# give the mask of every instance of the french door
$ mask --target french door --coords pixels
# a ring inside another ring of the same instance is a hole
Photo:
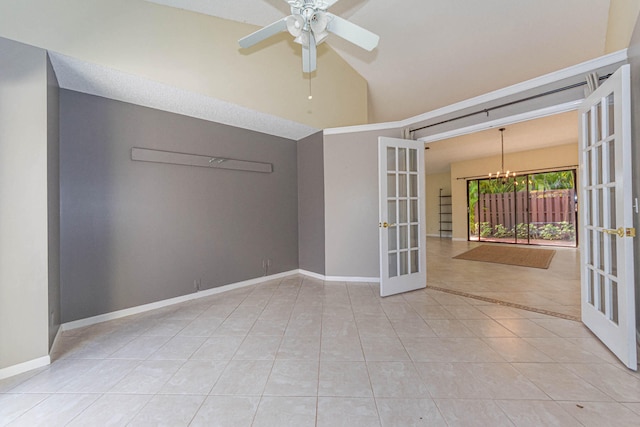
[[[637,370],[633,240],[635,233],[633,222],[631,158],[631,140],[630,75],[629,66],[625,64],[584,101],[580,109],[580,170],[583,207],[581,211],[581,281],[582,321],[630,369]]]
[[[379,137],[379,229],[380,255],[380,296],[387,296],[426,287],[426,241],[424,203],[424,152],[423,143],[416,141]]]

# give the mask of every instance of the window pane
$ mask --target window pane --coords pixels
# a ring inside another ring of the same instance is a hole
[[[413,174],[409,176],[410,189],[409,193],[409,197],[418,197],[418,176],[414,174]]]
[[[388,241],[389,251],[392,251],[397,250],[397,227],[393,226],[388,228]]]
[[[606,136],[612,136],[615,132],[615,122],[614,99],[614,95],[612,92],[607,98],[606,103],[607,101],[607,111],[608,115]]]
[[[388,258],[389,262],[389,278],[398,276],[398,270],[397,265],[398,257],[397,253],[390,253]]]
[[[406,200],[400,200],[399,203],[399,223],[404,224],[408,223],[408,219],[407,215],[408,215],[407,209],[407,205],[408,201]]]
[[[388,221],[391,225],[397,222],[397,216],[396,211],[397,207],[397,203],[395,200],[392,200],[388,201]]]
[[[609,172],[610,176],[609,177],[608,182],[615,182],[615,159],[616,161],[615,152],[615,143],[616,145],[615,139],[613,139],[607,144],[608,146],[609,168]]]
[[[404,275],[408,274],[408,252],[404,251],[400,253],[400,275]]]
[[[418,158],[417,153],[417,149],[409,149],[409,170],[412,172],[416,172],[418,171],[417,158]]]
[[[412,248],[416,248],[419,246],[418,231],[419,228],[418,225],[414,225],[410,226],[410,228],[411,232],[410,233],[410,247]]]
[[[612,310],[610,318],[615,324],[619,324],[618,305],[618,291],[617,282],[613,281],[611,283],[611,304]]]
[[[405,174],[399,174],[398,177],[398,193],[399,197],[407,197],[407,175]]]
[[[418,200],[411,200],[410,203],[411,208],[410,209],[410,222],[418,222]]]
[[[411,273],[415,273],[419,272],[419,251],[417,250],[412,250],[410,259],[411,263]]]
[[[396,175],[394,174],[388,174],[387,177],[387,192],[388,197],[396,197]]]
[[[399,229],[400,236],[399,243],[399,249],[401,250],[408,249],[408,226],[400,226]]]
[[[404,148],[398,148],[398,170],[401,171],[406,171],[407,169],[407,150]]]
[[[387,170],[390,171],[395,171],[396,169],[396,149],[393,147],[387,147]]]

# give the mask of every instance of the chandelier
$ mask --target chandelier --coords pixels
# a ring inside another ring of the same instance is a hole
[[[504,171],[504,134],[505,128],[500,128],[499,130],[501,134],[501,169],[494,174],[489,172],[489,178],[502,179],[503,182],[506,182],[510,178],[516,178],[516,173],[508,170]]]

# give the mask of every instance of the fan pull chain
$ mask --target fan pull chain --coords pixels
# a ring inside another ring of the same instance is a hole
[[[310,52],[309,53],[308,57],[309,69],[310,70],[308,74],[309,80],[309,91],[308,100],[312,100],[313,99],[311,87],[311,56]],[[310,36],[309,45],[309,51],[310,51],[311,51],[310,46],[311,41],[311,37]]]

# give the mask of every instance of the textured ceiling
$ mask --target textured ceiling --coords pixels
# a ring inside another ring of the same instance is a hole
[[[380,45],[372,52],[363,51],[334,36],[327,41],[369,84],[370,123],[400,120],[582,62],[603,55],[608,22],[609,0],[546,0],[524,1],[502,0],[404,0],[400,1],[378,0],[339,0],[330,11],[380,35]],[[285,0],[148,0],[157,3],[216,16],[231,20],[264,26],[289,14],[289,7]],[[322,62],[318,63],[318,72],[322,73]]]

